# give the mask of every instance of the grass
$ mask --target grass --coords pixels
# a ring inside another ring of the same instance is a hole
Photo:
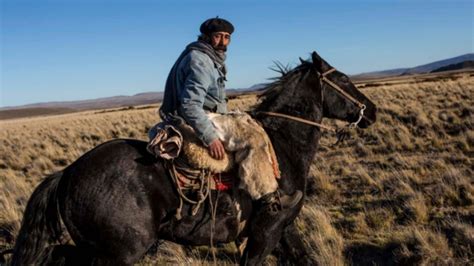
[[[359,83],[362,91],[378,105],[378,122],[366,130],[353,130],[351,139],[335,148],[331,145],[336,141],[332,134],[324,133],[317,156],[311,168],[306,203],[296,222],[313,259],[322,265],[405,264],[468,264],[474,260],[474,230],[472,224],[474,218],[473,153],[474,139],[474,79],[472,71],[424,76],[413,76]],[[139,107],[0,121],[0,236],[0,247],[11,247],[18,231],[23,209],[32,190],[46,175],[63,168],[91,148],[105,141],[118,137],[146,139],[146,132],[157,121],[156,106]],[[213,263],[206,248],[189,248],[166,242],[161,242],[139,263],[143,265],[156,264],[189,264],[208,265]],[[242,95],[230,101],[230,109],[246,110],[257,101],[255,95]],[[236,248],[232,244],[219,248],[219,264],[234,264]],[[268,266],[276,263],[275,256],[267,260]],[[341,123],[327,120],[328,124],[341,125]]]

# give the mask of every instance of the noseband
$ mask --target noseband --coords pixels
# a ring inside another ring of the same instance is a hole
[[[326,77],[329,74],[337,70],[334,68],[332,68],[327,71],[323,73],[317,72],[319,78],[321,91],[323,87],[323,82],[326,82],[330,87],[334,89],[343,96],[350,101],[360,108],[359,115],[357,121],[351,123],[346,127],[351,128],[355,128],[360,122],[364,116],[364,112],[367,106],[356,99],[346,92],[336,84]],[[342,131],[338,129],[330,126],[325,125],[305,119],[289,115],[273,112],[259,112],[271,116],[280,117],[295,121],[314,126],[331,131],[337,133]]]

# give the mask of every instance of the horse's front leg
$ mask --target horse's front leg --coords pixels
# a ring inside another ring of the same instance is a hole
[[[303,241],[304,237],[297,229],[294,222],[286,227],[280,240],[281,248],[276,255],[283,261],[280,262],[284,265],[318,265],[317,261],[314,261],[311,257],[308,251],[306,246]]]
[[[262,214],[256,215],[251,223],[250,232],[245,250],[241,258],[240,265],[262,265],[265,259],[273,250],[279,242],[286,224],[288,223],[285,215],[272,215],[264,213]]]

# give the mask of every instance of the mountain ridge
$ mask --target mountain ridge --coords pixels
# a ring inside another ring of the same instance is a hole
[[[434,70],[450,65],[457,64],[467,61],[471,61],[474,60],[474,53],[469,53],[446,59],[439,60],[429,63],[420,65],[413,67],[400,68],[369,72],[352,75],[350,77],[355,80],[367,79],[388,77],[393,76],[407,75],[416,74],[429,73]]]
[[[28,109],[39,111],[37,112],[29,112],[33,115],[40,115],[54,113],[47,109],[61,110],[69,110],[69,112],[100,109],[126,107],[139,105],[156,104],[162,100],[164,92],[142,92],[131,96],[123,95],[114,96],[91,99],[72,101],[59,101],[35,103],[17,106],[12,106],[0,107],[0,119],[2,119],[1,112],[11,114],[18,110],[19,113],[29,113],[24,111]],[[472,68],[472,62],[474,59],[474,52],[421,65],[409,68],[399,68],[363,73],[349,76],[353,81],[357,81],[396,76],[419,74],[455,69]],[[266,83],[258,83],[247,88],[233,89],[227,89],[226,91],[229,96],[247,92],[260,90],[265,87]]]

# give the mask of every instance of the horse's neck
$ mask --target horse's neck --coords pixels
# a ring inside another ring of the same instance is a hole
[[[320,135],[319,129],[309,125],[277,117],[264,117],[260,121],[269,135],[272,142],[279,161],[282,178],[279,186],[288,186],[299,189],[304,189],[308,172],[316,152],[319,141]],[[267,111],[291,115],[317,122],[322,121],[322,94],[314,92],[320,90],[319,83],[312,79],[310,81],[304,74],[304,81],[300,81],[296,83],[292,79],[288,79],[288,84],[282,85],[283,90],[275,92],[279,94],[275,97],[271,97],[256,108],[257,112]]]
[[[278,130],[267,130],[277,155],[281,172],[282,180],[281,186],[290,186],[297,189],[303,190],[306,185],[306,179],[312,162],[316,152],[320,136],[319,130],[310,126],[293,122],[289,128],[281,128]]]

